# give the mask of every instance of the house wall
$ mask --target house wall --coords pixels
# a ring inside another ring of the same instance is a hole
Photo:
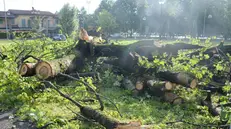
[[[14,22],[16,23],[13,25],[18,25],[19,27],[23,27],[22,22],[22,19],[25,19],[25,26],[24,27],[28,27],[28,21],[30,18],[30,16],[26,15],[20,15],[16,17],[15,17],[14,21],[15,20]]]
[[[43,23],[44,27],[48,27],[47,26],[50,27],[57,27],[57,25],[55,19],[56,18],[50,17],[49,17],[43,21]],[[48,24],[48,22],[49,22],[49,23]],[[48,26],[48,25],[49,25],[50,26]]]
[[[15,25],[18,25],[19,27],[23,27],[22,18],[23,19],[25,19],[25,26],[24,27],[30,27],[28,23],[28,20],[32,20],[31,19],[32,16],[26,15],[20,15],[16,17],[15,20]],[[51,25],[48,27],[56,27],[57,26],[55,22],[55,18],[51,17],[48,17],[48,19],[50,23],[49,25]],[[47,25],[47,24],[46,20],[43,20],[43,24],[45,28]]]

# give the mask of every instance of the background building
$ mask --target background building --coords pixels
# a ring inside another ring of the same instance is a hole
[[[7,19],[7,26],[8,32],[29,32],[27,31],[41,32],[45,34],[50,37],[57,33],[58,33],[58,16],[48,11],[45,11],[35,10],[33,7],[32,10],[18,10],[10,9],[6,12],[2,11],[0,11],[0,32],[6,32],[6,27],[5,16],[5,12],[7,15],[6,14]]]

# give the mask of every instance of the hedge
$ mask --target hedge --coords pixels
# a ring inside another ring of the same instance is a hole
[[[7,37],[6,33],[2,32],[0,32],[0,39],[6,39]]]

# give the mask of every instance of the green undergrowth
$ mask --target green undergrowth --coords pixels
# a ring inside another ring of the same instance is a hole
[[[8,59],[0,60],[0,111],[3,111],[14,108],[18,109],[16,115],[23,120],[28,120],[35,123],[38,128],[51,123],[47,128],[52,129],[99,129],[103,128],[99,124],[90,122],[84,122],[80,120],[70,120],[76,117],[75,113],[79,113],[79,108],[59,95],[56,91],[46,85],[44,85],[35,77],[28,77],[24,78],[19,76],[17,72],[17,64],[15,60],[19,55],[24,56],[29,53],[44,60],[49,60],[61,57],[70,53],[71,53],[71,48],[77,43],[69,39],[64,42],[56,42],[41,38],[43,39],[29,40],[17,40],[9,47],[5,47],[1,46],[2,52],[8,56]],[[103,100],[105,108],[102,112],[99,110],[100,106],[93,93],[89,92],[83,84],[77,81],[69,81],[63,84],[53,82],[61,91],[69,96],[83,105],[92,107],[103,114],[111,118],[124,122],[139,121],[145,125],[152,125],[153,129],[174,128],[191,128],[193,129],[198,128],[192,125],[195,124],[200,125],[205,124],[218,124],[221,118],[220,116],[214,117],[208,112],[208,107],[199,106],[198,96],[199,97],[205,98],[207,94],[197,89],[187,89],[179,86],[175,92],[187,102],[180,105],[173,105],[169,103],[163,102],[158,98],[145,94],[138,97],[133,97],[131,91],[126,90],[121,87],[121,81],[125,76],[115,74],[111,72],[111,68],[100,73],[101,81],[97,81],[92,78],[80,78],[87,82],[102,95],[101,99]],[[141,60],[141,65],[148,67],[160,67],[163,69],[169,69],[177,71],[186,71],[197,75],[202,82],[209,78],[204,77],[210,74],[205,67],[203,68],[196,65],[201,57],[201,59],[207,58],[205,54],[198,57],[190,58],[186,58],[186,52],[171,60],[174,67],[166,65],[166,62],[160,59],[156,59],[151,63],[144,59]],[[212,98],[214,102],[218,102],[219,95],[214,94]],[[93,98],[95,102],[82,102],[81,100],[87,99],[89,98]],[[216,67],[220,70],[224,70],[220,67],[226,63],[221,63]],[[122,115],[121,118],[113,103],[118,107],[119,111]],[[225,103],[228,99],[229,95],[222,98]],[[183,60],[191,63],[179,63]],[[226,120],[229,115],[228,112],[225,116]],[[225,90],[230,91],[229,86]],[[27,61],[34,61],[32,58]],[[178,122],[182,120],[186,122]],[[202,129],[206,127],[198,127]]]
[[[153,128],[194,128],[193,126],[180,123],[174,124],[169,126],[166,123],[182,120],[186,121],[200,124],[207,123],[215,123],[219,121],[219,117],[213,117],[208,113],[207,108],[197,105],[199,104],[191,99],[191,103],[180,105],[172,105],[168,103],[162,102],[157,98],[149,96],[148,95],[136,98],[132,97],[130,91],[125,90],[114,83],[118,80],[118,75],[114,75],[108,71],[102,76],[102,82],[96,85],[100,90],[100,94],[108,98],[106,99],[102,98],[104,102],[105,108],[101,113],[122,122],[140,121],[144,124],[149,125],[153,125]],[[38,127],[44,126],[46,124],[50,122],[56,122],[48,128],[82,128],[80,129],[89,128],[102,128],[101,126],[87,122],[83,122],[76,120],[69,122],[67,121],[75,117],[75,114],[71,111],[79,112],[79,108],[74,105],[67,100],[62,97],[54,90],[48,88],[43,91],[37,92],[39,93],[34,93],[30,99],[22,105],[17,113],[18,116],[23,119],[28,119],[36,122]],[[79,101],[88,98],[94,98],[94,95],[87,93],[85,86],[72,81],[59,89],[77,101]],[[190,91],[184,90],[184,95],[190,98],[190,99],[198,93],[197,90]],[[99,109],[99,104],[97,101],[93,103],[81,103],[84,105],[89,106],[95,109]],[[108,99],[109,99],[115,103],[118,108],[120,113],[122,114],[122,119],[114,106]],[[115,78],[111,78],[108,81],[108,77],[104,77],[109,73]]]

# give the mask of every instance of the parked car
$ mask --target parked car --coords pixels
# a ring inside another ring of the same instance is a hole
[[[66,39],[66,37],[62,34],[58,34],[53,36],[53,40],[58,41],[65,41]]]

